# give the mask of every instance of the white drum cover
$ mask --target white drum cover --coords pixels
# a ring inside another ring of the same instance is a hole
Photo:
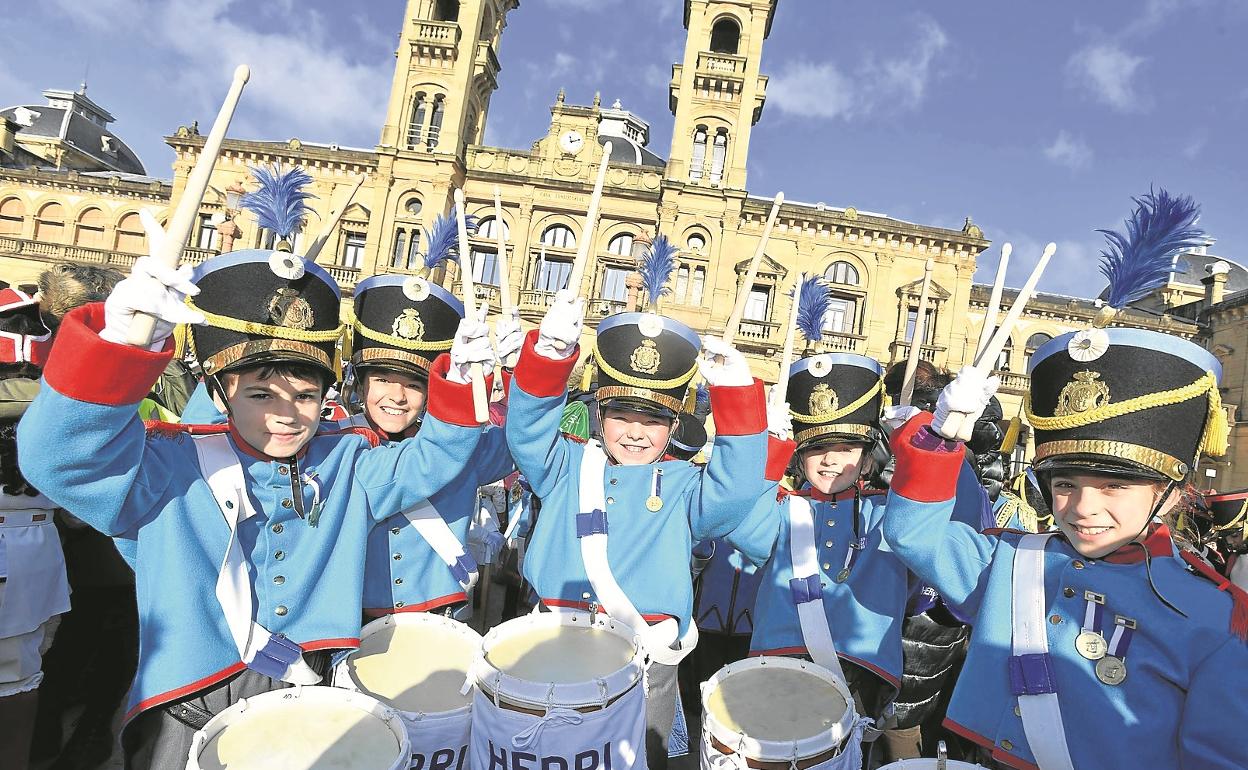
[[[412,749],[411,767],[415,770],[464,770],[471,725],[471,692],[462,692],[468,670],[481,645],[481,636],[464,624],[442,616],[423,613],[402,613],[387,616],[369,623],[362,631],[360,648],[336,665],[333,684],[373,696],[396,708],[407,729]]]
[[[985,770],[982,765],[953,760],[945,760],[943,765],[938,764],[938,760],[933,758],[913,758],[902,760],[882,766],[879,770]]]
[[[404,725],[392,709],[365,695],[329,687],[307,687],[282,689],[239,701],[214,717],[194,737],[187,764],[188,770],[401,770],[409,765],[410,745]]]

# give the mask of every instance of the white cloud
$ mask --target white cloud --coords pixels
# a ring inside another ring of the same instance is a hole
[[[913,109],[921,104],[934,77],[939,57],[949,44],[948,36],[934,20],[920,17],[917,43],[906,47],[905,55],[884,59],[869,56],[849,73],[830,61],[817,62],[801,59],[790,61],[771,79],[768,89],[770,99],[782,112],[803,117],[851,120],[866,117],[882,109],[897,110]]]
[[[1072,169],[1079,169],[1084,168],[1090,164],[1093,158],[1093,152],[1089,145],[1080,137],[1073,135],[1064,129],[1059,131],[1057,136],[1051,144],[1044,148],[1044,154],[1049,160]]]
[[[1121,112],[1132,112],[1144,109],[1147,105],[1137,91],[1133,82],[1138,69],[1145,62],[1145,58],[1129,53],[1116,43],[1104,42],[1089,45],[1073,54],[1067,64],[1068,72],[1078,86],[1086,90],[1096,99]]]
[[[984,233],[993,240],[993,245],[979,258],[973,280],[978,283],[991,284],[994,280],[1002,245],[1007,242],[1012,243],[1013,251],[1006,279],[1006,287],[1021,288],[1048,242],[1055,241],[1057,248],[1038,285],[1040,291],[1094,299],[1107,283],[1099,271],[1099,246],[1093,233],[1085,240],[1054,238],[1052,233],[1006,230],[999,230],[987,225]]]
[[[577,62],[576,57],[569,53],[560,51],[555,53],[554,60],[550,70],[550,75],[556,77],[571,73],[576,68]]]

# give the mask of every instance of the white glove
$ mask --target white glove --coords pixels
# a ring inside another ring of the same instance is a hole
[[[188,264],[172,269],[149,255],[137,259],[129,277],[117,284],[105,303],[105,325],[100,337],[113,343],[128,344],[130,328],[137,312],[153,316],[156,320],[150,348],[159,351],[175,326],[181,323],[200,324],[205,322],[203,314],[186,306],[185,297],[199,294],[199,289],[191,282],[192,266]]]
[[[737,349],[719,337],[704,334],[703,339],[703,352],[696,362],[703,379],[711,386],[748,386],[754,381],[745,358]]]
[[[470,372],[473,365],[479,365],[486,371],[492,370],[496,359],[489,337],[489,328],[484,319],[489,307],[482,305],[476,319],[465,318],[460,322],[450,351],[451,367],[447,374],[447,379],[455,383],[466,384],[470,381]]]
[[[581,335],[584,315],[584,298],[574,295],[570,290],[564,289],[556,293],[548,310],[539,327],[539,335],[534,347],[537,353],[551,360],[564,360],[571,356]]]
[[[973,366],[965,366],[959,372],[955,379],[943,389],[937,403],[931,429],[947,439],[952,440],[957,438],[957,434],[951,435],[946,430],[945,425],[950,415],[956,413],[963,415],[963,423],[973,423],[983,412],[999,388],[1000,382],[998,377],[989,375],[989,371]]]
[[[792,417],[790,413],[790,404],[784,400],[777,403],[775,390],[777,386],[773,385],[771,389],[771,396],[768,400],[767,407],[768,432],[781,441],[789,440],[792,436],[793,432]]]
[[[922,412],[920,408],[913,406],[890,405],[884,408],[881,423],[890,434],[900,427],[913,417]]]
[[[513,362],[523,346],[525,336],[522,330],[519,318],[518,310],[513,309],[511,313],[502,315],[495,321],[495,335],[498,358],[505,364]]]

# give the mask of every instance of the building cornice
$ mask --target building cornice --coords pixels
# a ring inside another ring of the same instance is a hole
[[[95,176],[71,170],[21,169],[0,168],[0,180],[25,185],[65,190],[96,192],[116,196],[127,196],[169,201],[172,191],[172,184],[167,181],[155,179],[148,181],[125,180],[117,176]]]
[[[231,157],[258,162],[284,161],[294,163],[354,171],[374,171],[378,165],[378,152],[352,148],[341,148],[334,145],[306,144],[295,138],[283,142],[228,139],[223,140],[221,153],[222,157]],[[180,155],[198,155],[204,144],[206,138],[183,127],[175,135],[165,137],[165,142]]]

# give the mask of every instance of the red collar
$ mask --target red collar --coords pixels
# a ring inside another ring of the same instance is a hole
[[[245,441],[234,425],[232,418],[229,422],[229,434],[236,446],[245,454],[255,459],[270,462],[284,462],[290,458],[277,458],[269,456],[257,450]],[[306,454],[309,448],[311,442],[309,440],[300,450],[295,457],[301,460]]]
[[[1154,558],[1169,557],[1173,556],[1173,547],[1169,528],[1163,523],[1151,524],[1149,532],[1142,542],[1143,549],[1140,541],[1134,541],[1103,557],[1103,561],[1116,564],[1134,564],[1143,561],[1145,550]]]

